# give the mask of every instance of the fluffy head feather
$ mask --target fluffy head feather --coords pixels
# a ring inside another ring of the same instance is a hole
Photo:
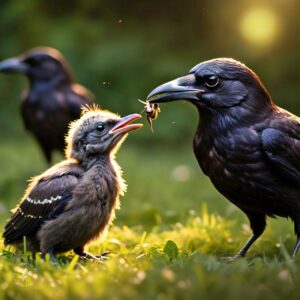
[[[83,107],[81,118],[71,123],[69,131],[66,137],[66,158],[74,158],[82,161],[90,155],[97,154],[102,154],[110,151],[114,139],[109,133],[110,129],[120,120],[119,116],[107,110],[102,110],[98,105],[94,105],[90,106]]]

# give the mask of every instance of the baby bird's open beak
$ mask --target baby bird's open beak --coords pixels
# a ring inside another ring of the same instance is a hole
[[[130,124],[133,122],[138,119],[142,118],[142,116],[138,114],[131,114],[120,119],[118,123],[111,129],[109,133],[112,134],[117,135],[121,133],[127,133],[130,131],[141,128],[144,125],[139,123],[135,124]]]

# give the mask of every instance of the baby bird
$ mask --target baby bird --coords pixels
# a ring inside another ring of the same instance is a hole
[[[115,218],[115,209],[119,209],[119,196],[125,192],[126,186],[122,177],[121,169],[115,160],[115,154],[129,131],[140,128],[143,124],[130,124],[134,121],[142,117],[138,114],[132,114],[122,118],[113,113],[94,107],[84,109],[81,118],[71,123],[69,132],[66,138],[67,147],[65,153],[66,159],[52,167],[40,175],[32,179],[21,202],[15,209],[13,214],[6,224],[3,236],[6,245],[12,244],[18,246],[22,244],[25,235],[28,249],[35,252],[40,251],[43,256],[48,253],[51,260],[55,261],[55,254],[65,252],[73,249],[76,254],[87,259],[100,259],[102,255],[96,256],[84,251],[84,246],[90,241],[100,236]]]

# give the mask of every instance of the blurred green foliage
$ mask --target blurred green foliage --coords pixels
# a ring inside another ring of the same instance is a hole
[[[222,1],[214,0],[160,1],[104,0],[74,1],[2,0],[0,4],[0,59],[17,55],[31,48],[43,45],[57,48],[65,55],[73,69],[75,78],[93,92],[102,106],[122,114],[141,111],[142,107],[137,98],[144,99],[151,90],[159,84],[187,73],[192,66],[199,62],[216,57],[228,56],[241,60],[258,73],[278,104],[296,113],[300,113],[299,95],[300,89],[299,48],[300,44],[299,31],[300,23],[298,15],[300,6],[298,0],[260,0]],[[155,136],[157,142],[162,141],[176,143],[190,140],[197,123],[197,113],[188,105],[177,104],[162,106],[162,114],[156,124]],[[26,84],[25,79],[20,76],[0,75],[0,120],[1,134],[14,134],[23,133],[18,112],[20,94]],[[242,35],[240,30],[242,17],[250,10],[257,7],[264,7],[272,12],[278,20],[278,33],[272,44],[262,47],[250,43]],[[154,142],[149,132],[144,130],[144,134],[135,139]]]

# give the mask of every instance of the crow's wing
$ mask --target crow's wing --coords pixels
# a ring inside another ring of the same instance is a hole
[[[300,187],[300,133],[299,136],[297,130],[289,131],[291,130],[283,130],[286,128],[268,128],[262,131],[262,144],[263,150],[267,158],[275,170],[286,180],[291,183]],[[298,128],[300,126],[297,124]]]
[[[13,214],[6,224],[3,236],[5,240],[5,244],[13,243],[22,240],[23,236],[31,236],[35,235],[45,221],[53,219],[63,212],[66,205],[72,198],[72,192],[78,181],[81,173],[73,166],[64,166],[62,167],[55,167],[38,177],[34,179],[26,192],[22,201],[15,209]]]

